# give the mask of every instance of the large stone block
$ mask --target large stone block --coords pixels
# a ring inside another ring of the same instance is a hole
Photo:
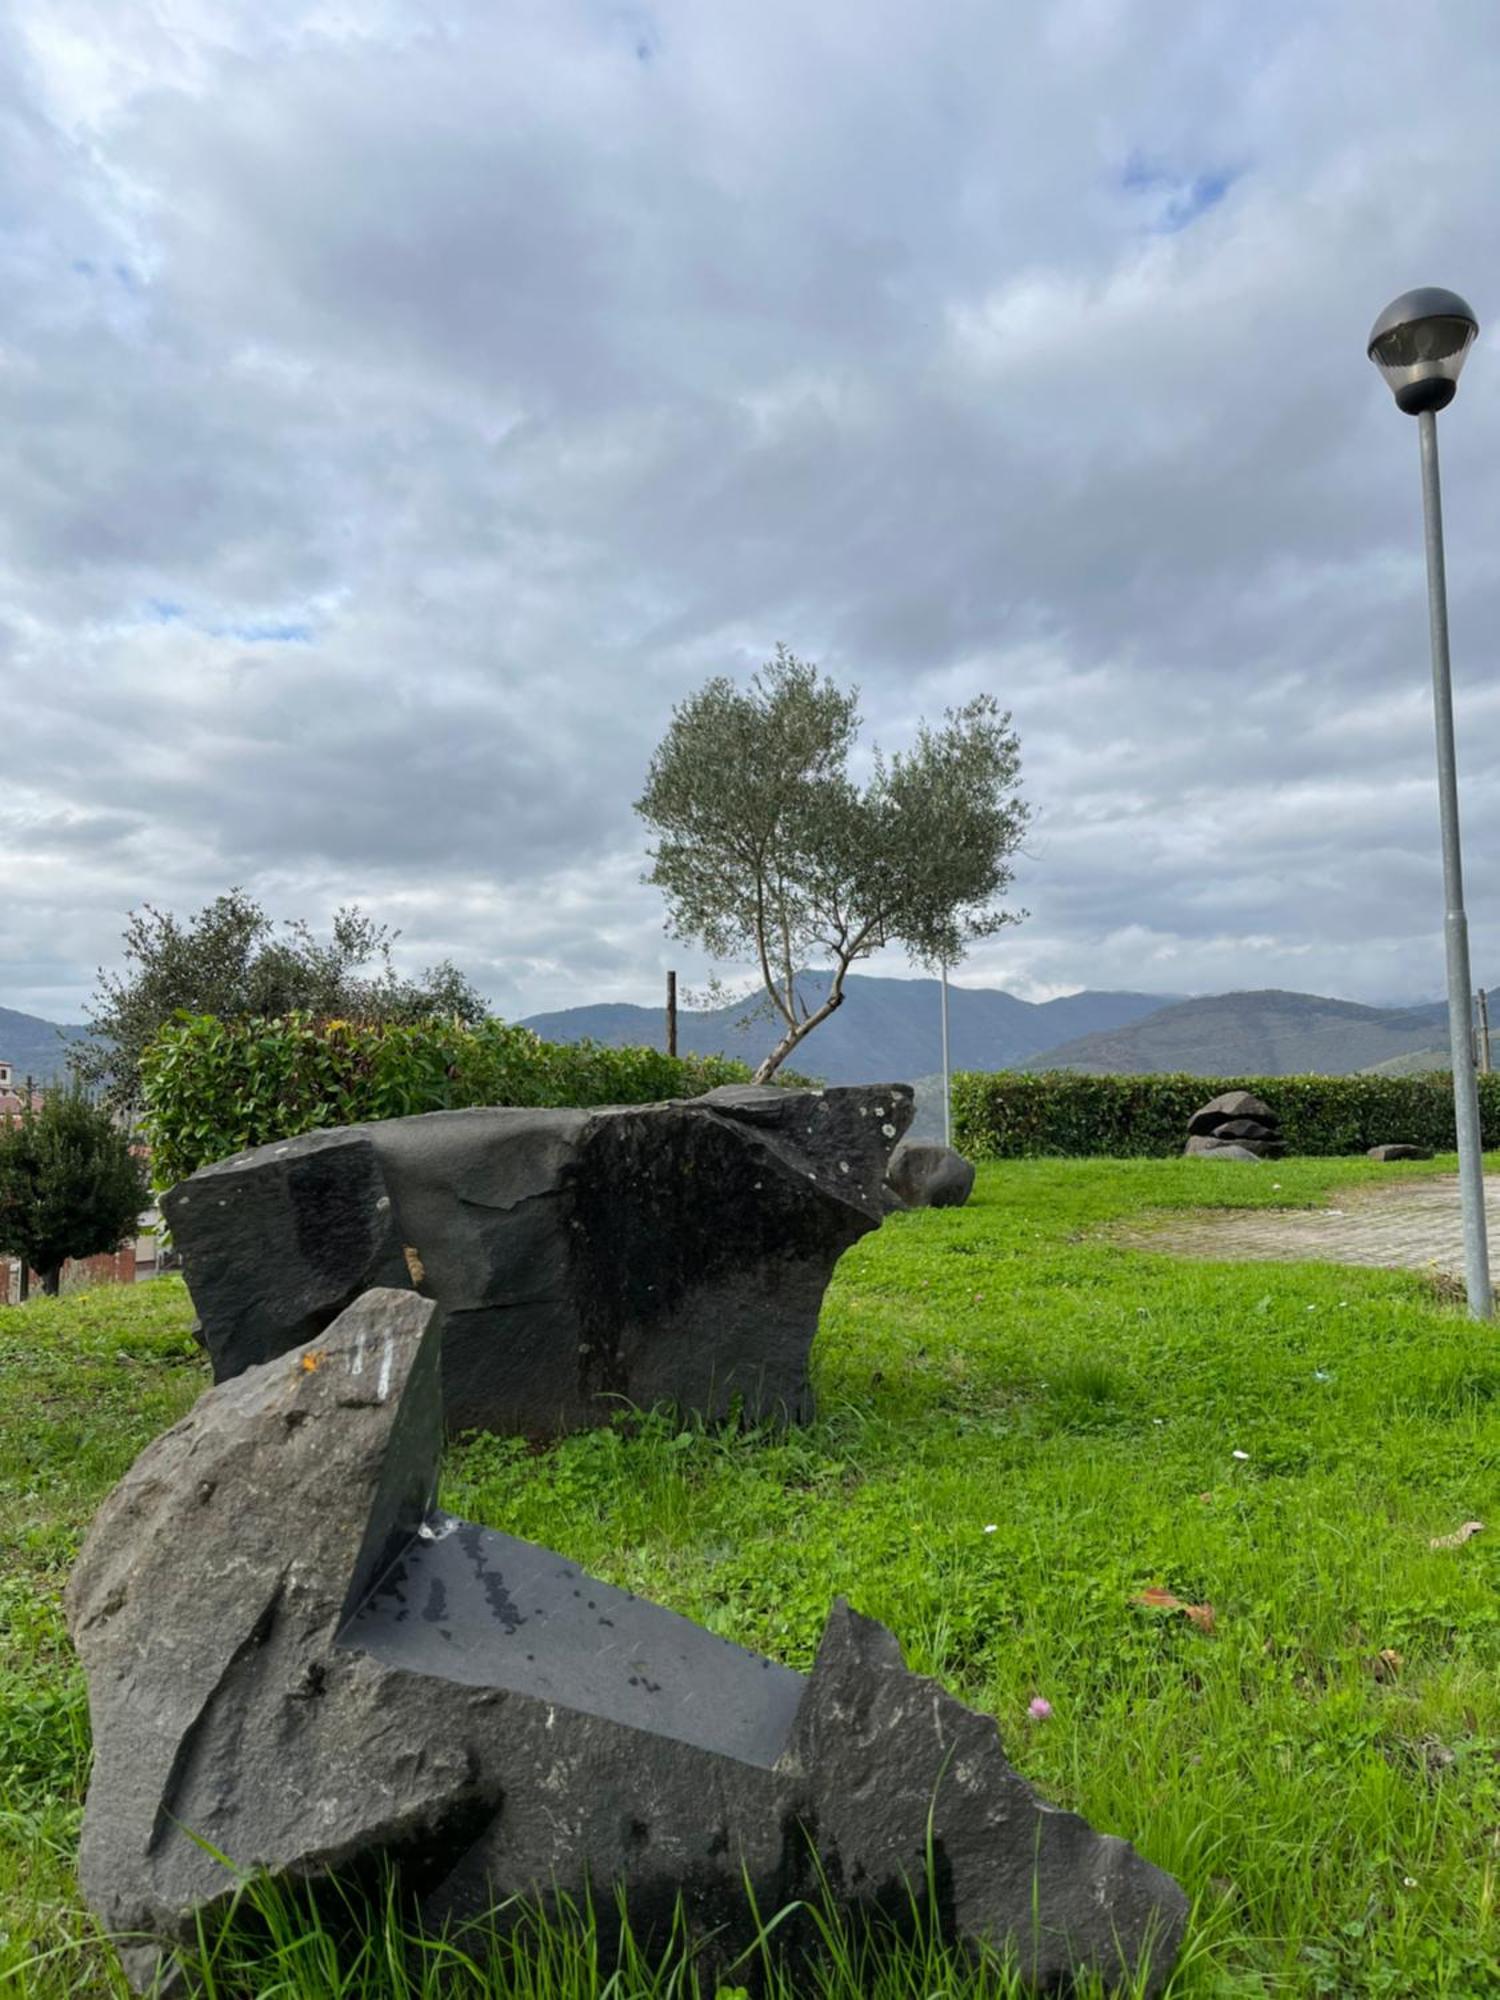
[[[1186,1910],[1179,1887],[1127,1845],[1042,1802],[1005,1761],[995,1724],[905,1668],[892,1635],[838,1604],[807,1678],[584,1574],[563,1556],[435,1512],[432,1505],[443,1430],[437,1307],[406,1290],[369,1292],[312,1342],[207,1391],[188,1416],[149,1447],[99,1511],[66,1594],[70,1626],[87,1671],[96,1755],[81,1844],[80,1879],[90,1907],[117,1937],[133,1985],[148,1988],[233,1890],[233,1865],[304,1881],[394,1859],[438,1925],[516,1897],[593,1894],[608,1927],[612,1884],[625,1884],[633,1918],[647,1926],[681,1894],[690,1924],[726,1954],[749,1943],[744,1880],[766,1914],[816,1889],[810,1839],[835,1891],[853,1907],[899,1912],[932,1870],[949,1934],[1016,1948],[1039,1988],[1051,1991],[1080,1965],[1116,1974],[1150,1955],[1149,1992],[1159,1991],[1177,1950]]]
[[[305,1136],[238,1155],[197,1172],[162,1201],[218,1381],[311,1339],[369,1285],[409,1286],[441,1307],[449,1426],[549,1435],[605,1422],[621,1405],[667,1403],[717,1419],[737,1404],[751,1416],[811,1417],[807,1362],[825,1287],[841,1252],[883,1218],[886,1162],[913,1115],[910,1087],[897,1085],[806,1091],[730,1086],[694,1100],[603,1110],[475,1110],[432,1114]]]

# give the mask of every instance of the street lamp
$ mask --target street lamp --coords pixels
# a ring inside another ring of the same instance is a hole
[[[1466,1290],[1470,1315],[1487,1319],[1494,1312],[1488,1262],[1479,1111],[1471,1034],[1472,997],[1467,927],[1463,901],[1436,414],[1453,400],[1462,367],[1478,331],[1477,317],[1463,299],[1448,290],[1428,287],[1405,293],[1386,308],[1372,327],[1367,350],[1403,412],[1417,416],[1419,424],[1446,914],[1445,937],[1451,1049],[1464,1233]]]

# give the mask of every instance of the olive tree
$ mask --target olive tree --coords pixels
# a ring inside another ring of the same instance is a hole
[[[17,1256],[40,1275],[45,1293],[57,1294],[63,1262],[115,1250],[131,1233],[151,1198],[141,1163],[134,1151],[129,1132],[117,1125],[108,1108],[75,1089],[49,1091],[39,1107],[31,1101],[9,1123],[0,1123],[0,1253]]]
[[[889,945],[902,944],[912,960],[930,968],[957,963],[968,945],[1026,914],[996,906],[1013,879],[1011,863],[1029,814],[1017,791],[1019,741],[992,696],[980,696],[946,714],[940,727],[919,726],[910,751],[873,755],[873,773],[861,787],[847,769],[860,727],[857,690],[845,690],[782,646],[745,688],[719,676],[674,710],[669,730],[655,752],[637,809],[655,838],[648,880],[664,891],[670,933],[699,944],[715,959],[754,962],[782,1033],[755,1076],[762,1083],[842,1002],[850,966]],[[815,963],[829,968],[829,990],[815,1005],[797,991],[798,973]]]

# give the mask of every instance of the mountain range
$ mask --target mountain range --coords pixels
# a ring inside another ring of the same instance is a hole
[[[854,975],[846,981],[844,1003],[791,1058],[792,1066],[832,1083],[912,1080],[941,1070],[941,984],[933,978],[896,979]],[[1120,1030],[1160,1009],[1168,995],[1091,990],[1040,1003],[1026,1002],[1002,990],[949,986],[950,1064],[953,1069],[1013,1068],[1066,1040]],[[609,1002],[531,1016],[522,1023],[546,1039],[567,1042],[587,1038],[609,1046],[665,1046],[664,1009]],[[678,1046],[681,1053],[728,1054],[756,1066],[777,1042],[779,1023],[743,1000],[709,1010],[679,1011]],[[799,992],[814,1007],[827,995],[828,975],[811,972],[799,980]]]
[[[63,1074],[69,1045],[87,1038],[88,1029],[80,1025],[62,1025],[0,1006],[0,1061],[8,1062],[18,1083],[29,1076],[38,1084],[52,1081]]]
[[[950,986],[950,1062],[957,1069],[1068,1069],[1085,1073],[1237,1075],[1342,1074],[1399,1064],[1402,1069],[1441,1066],[1447,1031],[1446,1003],[1382,1007],[1274,989],[1185,999],[1172,995],[1087,991],[1044,1003],[1027,1003],[1003,991]],[[938,981],[850,977],[844,1006],[791,1057],[793,1066],[832,1083],[926,1078],[941,1067]],[[548,1039],[665,1045],[662,1009],[605,1004],[534,1016],[525,1023]],[[679,1015],[679,1048],[701,1053],[724,1052],[757,1063],[774,1040],[772,1024],[762,1018],[743,1026],[747,1006],[740,1005]],[[826,983],[809,978],[804,989],[811,1000],[826,991]],[[1500,1004],[1490,1002],[1500,1042]]]
[[[1365,1070],[1407,1073],[1446,1065],[1447,1016],[1445,1003],[1381,1007],[1280,990],[1246,991],[1196,998],[1122,991],[1085,991],[1046,1002],[1027,1002],[1002,990],[952,985],[949,992],[950,1060],[952,1069],[1063,1068],[1088,1073],[1239,1075],[1342,1074]],[[941,1067],[940,989],[938,980],[851,976],[844,1005],[793,1055],[792,1066],[831,1083],[929,1080]],[[604,1002],[533,1015],[523,1023],[550,1041],[591,1039],[610,1046],[665,1046],[664,1009]],[[775,1043],[776,1025],[748,1001],[679,1013],[679,1048],[685,1052],[731,1054],[754,1066]],[[88,1030],[0,1007],[0,1060],[11,1062],[15,1075],[45,1082],[62,1075],[68,1045],[85,1037]],[[800,987],[813,1006],[827,993],[827,975],[808,974]],[[1500,1054],[1499,991],[1489,999]]]
[[[1442,1001],[1409,1008],[1381,1008],[1319,996],[1272,989],[1197,998],[1166,1005],[1133,1023],[1072,1039],[1024,1062],[1026,1068],[1063,1068],[1090,1073],[1148,1074],[1175,1071],[1206,1075],[1349,1074],[1425,1053],[1447,1038],[1447,1007]]]

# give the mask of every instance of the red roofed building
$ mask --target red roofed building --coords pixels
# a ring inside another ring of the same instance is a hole
[[[26,1083],[15,1081],[12,1064],[0,1059],[0,1123],[7,1123],[21,1112],[25,1103]],[[30,1094],[33,1108],[40,1108],[43,1093],[33,1088]]]

